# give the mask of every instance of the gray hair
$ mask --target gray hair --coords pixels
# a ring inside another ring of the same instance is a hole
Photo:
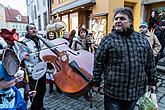
[[[123,8],[117,8],[114,13],[114,19],[115,17],[118,13],[119,13],[127,15],[131,22],[133,22],[134,21],[133,12],[131,8],[125,7]]]

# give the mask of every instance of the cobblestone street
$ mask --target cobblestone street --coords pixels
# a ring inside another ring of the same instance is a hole
[[[56,92],[55,92],[51,94],[46,93],[45,100],[45,106],[47,110],[104,110],[103,95],[101,95],[94,93],[93,96],[93,108],[90,108],[90,102],[85,100],[84,96],[77,99],[72,98],[68,97],[63,94],[60,94]],[[165,110],[165,91],[164,93],[165,89],[165,75],[162,75],[161,73],[160,79],[158,84],[157,95],[158,102],[159,108],[159,110]],[[47,89],[48,91],[48,88]]]
[[[96,94],[95,92],[93,95],[93,100],[92,105],[93,103],[93,108],[90,108],[90,101],[85,100],[85,98],[83,96],[77,99],[68,97],[68,96],[63,95],[65,94],[60,94],[56,92],[55,94],[55,92],[51,94],[46,93],[45,103],[45,107],[49,110],[103,110],[104,107],[102,106],[104,106],[103,101],[103,95]]]

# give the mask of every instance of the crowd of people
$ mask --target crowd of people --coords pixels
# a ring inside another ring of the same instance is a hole
[[[69,41],[69,47],[74,50],[78,51],[82,49],[90,52],[94,54],[93,83],[93,89],[98,90],[103,79],[104,81],[104,98],[105,110],[133,110],[138,99],[144,95],[147,86],[154,91],[156,90],[157,77],[156,66],[159,60],[164,57],[165,37],[165,20],[159,20],[157,13],[155,10],[151,12],[151,16],[148,23],[144,22],[140,23],[139,28],[139,32],[135,31],[133,26],[134,18],[132,10],[128,8],[120,8],[115,11],[113,19],[114,23],[112,31],[104,37],[101,41],[99,45],[95,43],[95,40],[92,34],[84,27],[79,28],[78,33],[74,30],[67,34],[62,37]],[[16,41],[21,45],[16,54],[17,57],[19,57],[19,68],[15,75],[9,75],[5,69],[3,62],[3,55],[8,48],[14,51],[13,47],[15,43],[14,39],[10,45],[7,41],[6,43],[3,32],[0,33],[0,56],[2,57],[0,63],[0,104],[0,110],[6,110],[10,109],[19,110],[24,110],[28,109],[33,110],[45,110],[44,105],[44,97],[46,90],[46,78],[48,78],[49,86],[49,93],[55,92],[53,88],[54,82],[53,73],[55,73],[55,68],[51,63],[47,63],[46,70],[46,74],[43,74],[39,79],[35,80],[32,74],[36,64],[42,62],[39,52],[43,49],[44,45],[42,41],[39,39],[37,31],[35,24],[31,23],[26,26],[27,34]],[[57,39],[57,32],[55,32],[54,28],[48,27],[47,26],[45,38],[50,41]],[[14,38],[13,37],[16,32],[10,34],[10,37]],[[18,89],[23,88],[23,92]]]

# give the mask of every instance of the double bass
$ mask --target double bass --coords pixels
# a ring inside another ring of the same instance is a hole
[[[71,97],[79,97],[83,95],[89,91],[92,87],[92,74],[88,73],[93,71],[91,70],[86,70],[77,64],[76,60],[70,58],[67,52],[65,51],[60,51],[56,48],[58,47],[51,48],[53,47],[53,43],[52,45],[51,42],[47,41],[43,37],[39,36],[38,35],[39,39],[55,54],[51,54],[49,55],[45,53],[49,53],[50,52],[46,52],[44,53],[46,54],[41,53],[41,59],[52,64],[54,64],[53,65],[57,71],[54,75],[55,83],[62,92],[67,95]],[[90,53],[88,56],[90,55],[92,60],[91,60],[92,62],[90,64],[91,66],[93,65],[93,54],[89,52]],[[77,55],[75,53],[75,57],[77,57],[82,54],[78,52]],[[90,59],[85,59],[79,58],[78,59],[84,60],[88,60]],[[71,53],[74,57],[74,52],[70,52],[70,55]],[[66,56],[64,60],[63,57],[63,56]],[[91,68],[93,68],[92,67],[88,67]],[[73,50],[68,50],[71,51]],[[84,62],[87,63],[89,62]]]

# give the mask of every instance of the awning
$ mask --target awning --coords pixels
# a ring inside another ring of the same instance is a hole
[[[145,5],[146,4],[150,4],[157,3],[164,2],[164,0],[145,0],[141,3]]]
[[[75,1],[70,3],[63,6],[57,8],[52,11],[51,15],[55,15],[54,14],[63,12],[74,8],[83,6],[84,5],[90,4],[94,4],[97,2],[94,0],[77,0]]]

